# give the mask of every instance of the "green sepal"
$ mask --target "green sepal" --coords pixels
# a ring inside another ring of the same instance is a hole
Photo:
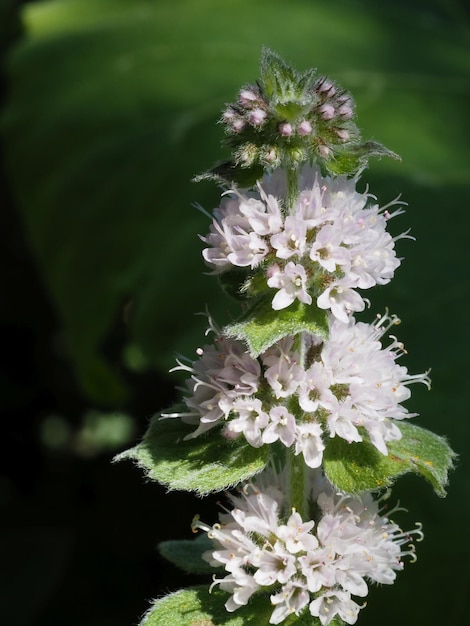
[[[171,540],[159,543],[158,548],[160,555],[177,567],[189,573],[196,574],[212,574],[224,569],[222,565],[217,568],[211,565],[202,558],[202,554],[207,551],[214,549],[214,544],[212,540],[208,538],[207,534],[203,533],[196,538],[191,540]]]
[[[339,437],[334,437],[327,442],[323,457],[325,473],[336,488],[345,492],[357,494],[366,490],[373,490],[389,486],[399,476],[409,472],[419,474],[429,481],[437,494],[442,497],[446,496],[445,487],[448,481],[448,472],[453,466],[454,453],[443,438],[425,429],[402,421],[399,426],[403,436],[400,440],[387,443],[388,455],[383,455],[368,441],[357,443],[349,443]]]
[[[326,312],[313,305],[306,305],[297,300],[288,307],[279,311],[272,310],[271,297],[263,297],[255,303],[239,322],[226,326],[223,331],[226,336],[245,341],[253,358],[258,356],[276,342],[288,335],[292,335],[305,331],[317,335],[323,339],[328,339],[328,318]]]
[[[205,434],[193,439],[183,439],[195,430],[194,425],[185,424],[178,418],[161,419],[158,414],[153,419],[141,443],[115,457],[115,461],[130,459],[135,461],[145,472],[148,477],[166,486],[170,490],[193,491],[201,495],[224,490],[252,477],[263,470],[269,459],[269,446],[255,448],[249,445],[243,436],[232,442],[222,437],[219,428],[215,428]]]
[[[269,626],[269,620],[274,608],[271,604],[268,594],[255,594],[249,601],[247,605],[241,607],[232,613],[228,613],[224,605],[228,598],[228,594],[216,588],[210,593],[207,586],[195,586],[174,593],[155,601],[153,605],[145,615],[140,626],[193,626]],[[294,614],[289,616],[282,622],[282,626],[321,626],[320,620],[315,617],[311,617],[307,607],[299,617]],[[336,617],[329,622],[330,626],[343,626],[343,621]]]

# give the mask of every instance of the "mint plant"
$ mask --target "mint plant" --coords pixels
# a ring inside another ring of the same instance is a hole
[[[191,526],[199,536],[193,541],[171,541],[160,545],[161,554],[186,571],[214,575],[212,584],[190,588],[157,600],[141,622],[143,626],[203,624],[308,624],[355,624],[371,583],[392,584],[406,561],[415,561],[415,542],[424,538],[420,525],[405,531],[391,518],[402,509],[387,505],[393,480],[412,471],[425,477],[442,497],[454,455],[444,439],[409,422],[415,416],[404,405],[415,382],[431,387],[428,372],[412,374],[398,362],[406,348],[391,332],[399,323],[398,317],[385,311],[367,323],[354,318],[370,304],[363,293],[377,284],[388,284],[400,264],[394,242],[411,236],[407,231],[394,238],[387,232],[388,220],[403,213],[403,203],[397,199],[381,207],[374,195],[355,189],[371,156],[398,157],[377,142],[363,140],[354,120],[354,103],[350,94],[328,78],[311,71],[299,73],[268,49],[263,49],[259,82],[242,87],[236,102],[229,104],[221,117],[233,157],[197,178],[214,180],[222,187],[222,198],[202,239],[204,261],[224,289],[240,302],[241,315],[237,322],[221,327],[208,315],[207,343],[198,349],[194,359],[180,358],[173,369],[186,372],[187,380],[181,403],[154,417],[142,443],[116,457],[133,459],[150,477],[171,489],[194,491],[200,495],[231,489],[217,521],[211,524],[195,517]]]

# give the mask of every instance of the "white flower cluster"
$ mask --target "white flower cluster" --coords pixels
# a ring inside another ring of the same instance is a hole
[[[347,324],[349,312],[363,311],[365,304],[364,299],[355,290],[389,282],[400,263],[394,251],[394,239],[386,230],[387,219],[402,213],[400,207],[390,214],[386,208],[369,203],[371,195],[355,191],[356,180],[341,176],[334,178],[322,178],[318,170],[306,167],[300,178],[300,192],[291,211],[287,214],[281,200],[269,192],[278,185],[267,177],[259,184],[257,193],[244,193],[235,189],[228,191],[219,208],[215,209],[210,233],[201,239],[209,246],[202,251],[205,261],[217,274],[240,266],[265,273],[267,286],[277,290],[272,302],[273,309],[279,310],[289,306],[296,300],[310,305],[314,297],[319,308],[331,310],[334,316]]]
[[[430,383],[427,374],[409,375],[406,368],[397,364],[396,359],[404,352],[403,345],[393,337],[387,347],[383,348],[379,339],[399,320],[393,316],[384,315],[371,325],[349,319],[347,325],[331,317],[328,340],[322,342],[316,335],[305,335],[302,359],[294,337],[287,337],[272,346],[257,359],[251,357],[243,342],[224,337],[213,324],[209,329],[216,333],[214,343],[198,350],[199,359],[191,364],[180,363],[173,369],[190,372],[191,376],[187,381],[190,394],[185,398],[186,412],[163,414],[163,417],[179,417],[198,428],[186,437],[193,438],[222,423],[226,438],[236,438],[242,433],[251,446],[258,447],[279,441],[287,447],[294,446],[295,454],[302,454],[307,465],[313,468],[321,466],[324,447],[323,436],[338,436],[350,442],[362,441],[365,434],[381,453],[387,454],[386,442],[402,438],[400,430],[394,421],[412,417],[401,404],[410,396],[408,385],[413,382]]]
[[[392,584],[396,577],[396,571],[403,569],[403,556],[414,558],[413,534],[419,540],[423,537],[420,528],[406,532],[388,518],[382,515],[377,502],[368,493],[358,497],[335,493],[317,469],[316,474],[322,490],[312,494],[316,502],[318,513],[315,521],[304,522],[297,511],[286,511],[286,504],[281,485],[248,483],[239,496],[228,495],[234,509],[219,516],[220,522],[210,527],[195,519],[192,527],[204,529],[215,544],[215,549],[204,553],[203,558],[213,566],[223,565],[228,575],[213,581],[231,595],[224,606],[231,612],[246,604],[251,596],[258,591],[270,592],[271,604],[275,607],[270,618],[270,624],[279,624],[291,614],[299,615],[307,610],[325,626],[337,615],[348,624],[355,624],[361,606],[350,596],[366,597],[369,582]]]

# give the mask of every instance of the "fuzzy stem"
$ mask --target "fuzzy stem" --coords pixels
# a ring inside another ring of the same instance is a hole
[[[286,460],[286,465],[288,474],[289,486],[289,508],[294,509],[300,514],[303,520],[309,520],[307,482],[307,468],[302,454],[295,455],[292,448],[287,451]]]
[[[302,454],[296,455],[291,448],[287,450],[286,460],[286,464],[288,472],[290,509],[295,508],[304,520],[310,519],[308,508],[308,469],[306,465]],[[299,355],[299,365],[305,368],[307,337],[306,332],[302,332],[297,336]]]
[[[288,168],[287,171],[287,184],[288,186],[287,197],[288,213],[290,214],[293,210],[294,204],[298,196],[298,170],[295,168]]]

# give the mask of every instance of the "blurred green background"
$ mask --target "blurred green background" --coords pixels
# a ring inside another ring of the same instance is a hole
[[[0,134],[1,146],[0,381],[2,416],[0,495],[0,623],[10,626],[126,626],[137,623],[150,599],[197,581],[161,561],[154,549],[159,540],[190,537],[190,523],[195,512],[214,522],[218,497],[203,502],[185,494],[166,494],[129,464],[111,465],[111,457],[143,435],[150,416],[174,401],[176,378],[167,374],[176,352],[191,356],[201,339],[205,319],[194,315],[208,307],[220,322],[228,321],[234,310],[204,271],[197,234],[206,232],[208,219],[191,205],[196,201],[210,210],[217,204],[218,190],[210,183],[191,184],[191,178],[227,155],[220,146],[223,131],[215,122],[224,103],[232,100],[240,86],[255,79],[262,44],[269,46],[301,69],[314,66],[353,92],[364,137],[373,137],[402,156],[403,162],[372,162],[362,178],[383,205],[401,193],[409,208],[391,227],[396,235],[410,226],[418,241],[399,241],[398,252],[406,259],[391,285],[368,292],[372,305],[369,318],[387,306],[404,320],[397,333],[410,352],[403,361],[413,373],[432,367],[433,391],[416,388],[408,408],[419,413],[417,423],[447,437],[460,457],[446,500],[439,500],[421,479],[400,478],[394,495],[409,511],[398,519],[406,529],[417,519],[424,523],[425,542],[418,546],[418,563],[408,566],[394,587],[373,590],[358,623],[364,625],[462,626],[468,614],[470,585],[468,520],[470,496],[468,393],[469,359],[469,145],[470,85],[469,12],[461,0],[101,0],[0,1]]]

